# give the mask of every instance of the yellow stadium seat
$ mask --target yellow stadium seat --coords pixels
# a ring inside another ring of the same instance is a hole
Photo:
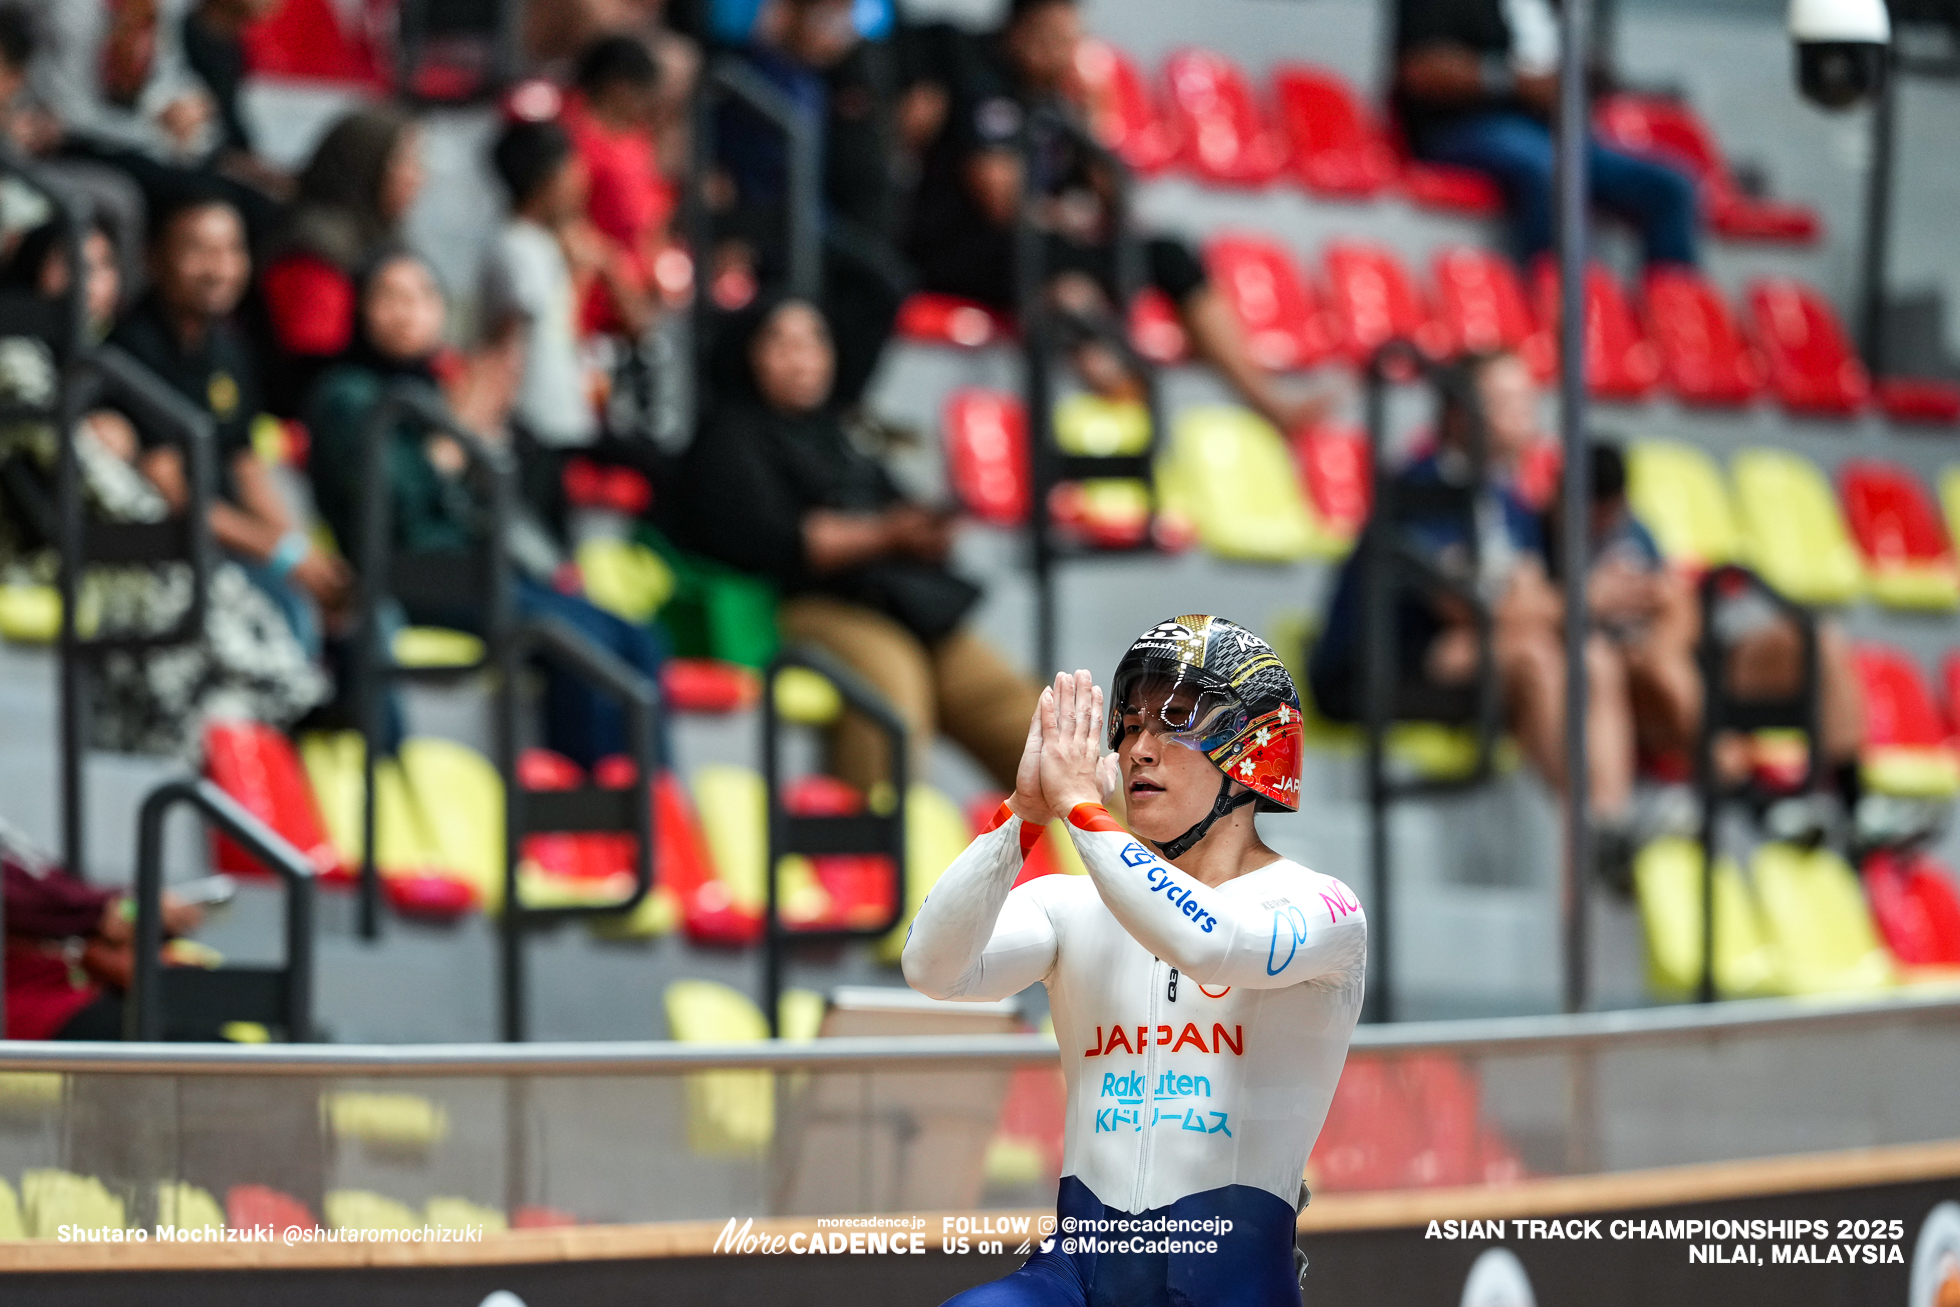
[[[28,1238],[25,1220],[19,1199],[13,1188],[4,1178],[0,1178],[0,1241]]]
[[[1938,491],[1941,508],[1950,540],[1960,541],[1960,465],[1954,465],[1943,470],[1939,476]]]
[[[1816,466],[1799,455],[1781,449],[1755,448],[1737,453],[1731,464],[1749,565],[1780,593],[1800,603],[1834,605],[1856,600],[1864,588],[1863,567],[1841,517],[1835,494]]]
[[[468,633],[446,628],[410,626],[397,631],[391,640],[390,653],[396,663],[402,666],[425,669],[470,666],[480,661],[486,652],[482,639]]]
[[[61,600],[59,591],[53,586],[29,584],[0,584],[0,636],[12,642],[28,644],[50,644],[58,640],[61,624]]]
[[[159,1182],[156,1187],[158,1225],[180,1231],[207,1229],[223,1230],[226,1226],[225,1214],[217,1201],[208,1190],[183,1182]]]
[[[423,1217],[407,1204],[367,1190],[342,1189],[328,1192],[324,1197],[323,1210],[326,1225],[332,1229],[363,1230],[418,1230],[423,1224]]]
[[[1807,850],[1788,844],[1770,843],[1758,848],[1751,867],[1767,933],[1778,955],[1782,990],[1795,994],[1862,992],[1887,988],[1895,983],[1895,964],[1877,936],[1862,889],[1854,873],[1839,855],[1826,848]]]
[[[727,888],[734,906],[748,912],[761,912],[766,902],[767,830],[767,796],[762,776],[752,769],[728,764],[710,764],[699,769],[693,779],[692,788],[717,875]]]
[[[764,1071],[710,1071],[685,1076],[690,1150],[706,1156],[752,1155],[766,1149],[774,1134],[774,1089],[772,1073]],[[675,1041],[691,1043],[752,1043],[768,1039],[767,1023],[758,1005],[743,992],[709,980],[681,980],[669,985],[662,996],[670,1034]],[[812,1039],[821,1021],[824,999],[810,990],[785,991],[779,1013],[785,1038]]]
[[[1206,406],[1184,410],[1173,424],[1171,456],[1159,465],[1160,481],[1181,482],[1176,505],[1194,524],[1201,545],[1223,558],[1257,562],[1288,562],[1313,555],[1322,544],[1300,488],[1298,473],[1279,434],[1268,422],[1247,410],[1231,406]]]
[[[1650,531],[1670,562],[1686,567],[1701,568],[1739,561],[1742,551],[1742,537],[1734,504],[1720,470],[1708,454],[1691,445],[1669,440],[1642,440],[1628,450],[1628,500],[1633,512]]]
[[[1055,405],[1053,421],[1056,446],[1065,454],[1086,457],[1107,457],[1142,454],[1150,445],[1149,414],[1145,405],[1132,401],[1112,401],[1090,393],[1078,392],[1064,398]]]
[[[577,546],[576,561],[588,600],[636,625],[649,622],[673,594],[677,582],[671,568],[655,553],[642,544],[618,539],[592,538]]]
[[[425,1207],[426,1224],[436,1229],[459,1230],[483,1229],[486,1233],[501,1232],[508,1229],[508,1221],[504,1213],[497,1209],[474,1203],[460,1197],[446,1196],[430,1197]]]
[[[1650,988],[1660,997],[1681,998],[1697,993],[1703,973],[1702,854],[1698,842],[1670,837],[1650,842],[1636,857],[1634,871],[1635,891],[1642,922]],[[1718,995],[1727,998],[1759,996],[1777,992],[1778,966],[1776,954],[1765,935],[1758,908],[1733,859],[1718,858],[1715,885],[1715,972]]]
[[[322,1095],[322,1112],[330,1130],[337,1139],[358,1141],[388,1149],[424,1150],[439,1143],[449,1135],[449,1121],[445,1107],[425,1096],[410,1093],[357,1091],[347,1090]]]
[[[398,759],[423,829],[431,841],[436,868],[473,886],[487,911],[498,911],[503,895],[505,816],[501,776],[485,757],[465,745],[435,737],[414,737],[403,742]]]
[[[105,1187],[100,1180],[57,1169],[43,1168],[24,1171],[21,1182],[21,1199],[27,1238],[56,1239],[60,1225],[67,1225],[93,1229],[118,1229],[127,1226],[124,1202]]]
[[[921,903],[950,863],[965,849],[973,837],[959,806],[941,792],[920,782],[908,788],[906,808],[906,854],[904,911],[901,920],[879,945],[879,957],[889,963],[896,963],[901,956],[907,931]]]
[[[791,722],[816,727],[829,725],[839,717],[844,709],[841,695],[829,679],[810,669],[802,667],[784,668],[775,681],[775,702],[778,715]]]

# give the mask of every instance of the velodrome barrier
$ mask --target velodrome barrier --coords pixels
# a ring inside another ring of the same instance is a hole
[[[930,1303],[1011,1268],[1051,1215],[1061,1121],[1053,1042],[1032,1034],[975,1037],[841,1038],[764,1045],[627,1044],[361,1047],[11,1044],[0,1050],[0,1164],[24,1239],[0,1241],[0,1277],[38,1303],[477,1302],[502,1287],[529,1304],[608,1302]],[[1950,1307],[1960,1300],[1960,993],[1948,988],[1853,1002],[1772,1001],[1584,1015],[1363,1028],[1309,1174],[1315,1196],[1299,1217],[1309,1303],[1673,1304],[1762,1302]],[[96,1222],[93,1238],[55,1228]]]

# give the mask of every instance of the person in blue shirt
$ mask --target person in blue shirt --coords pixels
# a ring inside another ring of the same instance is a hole
[[[1446,574],[1474,587],[1492,615],[1495,661],[1506,725],[1528,759],[1555,790],[1565,784],[1563,603],[1553,584],[1540,519],[1510,482],[1519,458],[1541,435],[1539,391],[1526,364],[1512,352],[1472,356],[1459,365],[1458,386],[1446,388],[1433,448],[1397,474],[1401,486],[1445,484],[1470,488],[1470,511],[1422,516],[1403,522],[1404,538]],[[1625,659],[1609,640],[1596,633],[1587,645],[1588,704],[1587,775],[1600,869],[1612,872],[1631,855],[1631,802],[1636,750]],[[1468,691],[1475,685],[1478,645],[1473,610],[1451,593],[1405,591],[1398,599],[1395,614],[1396,678],[1401,687]],[[1343,566],[1310,662],[1309,681],[1316,708],[1329,719],[1353,722],[1363,717],[1361,661],[1363,573],[1359,550]],[[1473,392],[1484,415],[1487,474],[1476,486],[1469,452],[1470,416],[1460,396]]]

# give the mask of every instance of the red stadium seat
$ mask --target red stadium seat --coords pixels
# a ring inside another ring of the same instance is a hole
[[[1176,308],[1167,295],[1154,286],[1147,286],[1138,293],[1130,308],[1128,327],[1133,348],[1145,358],[1160,365],[1179,364],[1189,358],[1189,342]]]
[[[1928,494],[1911,472],[1902,467],[1876,460],[1858,459],[1847,461],[1838,472],[1846,522],[1870,572],[1870,587],[1875,597],[1893,607],[1951,609],[1960,599],[1960,580],[1947,533]]]
[[[965,348],[979,348],[1012,338],[1015,326],[1007,316],[974,301],[934,292],[918,292],[908,297],[900,306],[896,324],[896,332],[907,339],[922,343],[949,345]]]
[[[1233,234],[1217,237],[1207,244],[1204,258],[1213,284],[1235,312],[1254,361],[1271,370],[1290,370],[1311,366],[1331,354],[1338,344],[1338,327],[1334,317],[1319,304],[1310,283],[1303,278],[1284,249],[1274,241],[1258,236]]]
[[[1278,119],[1290,145],[1292,173],[1310,192],[1334,198],[1368,198],[1381,193],[1396,180],[1401,165],[1373,114],[1343,79],[1328,69],[1289,63],[1278,66],[1273,73]]]
[[[1447,330],[1432,317],[1413,279],[1389,247],[1369,243],[1338,241],[1327,246],[1325,258],[1331,292],[1330,302],[1340,328],[1343,353],[1351,360],[1359,364],[1390,339],[1407,339],[1433,358],[1447,355],[1451,344]]]
[[[1743,335],[1724,297],[1706,277],[1691,268],[1671,265],[1649,268],[1644,282],[1646,322],[1653,341],[1659,351],[1666,381],[1682,402],[1697,406],[1730,406],[1746,404],[1759,394],[1765,381],[1763,364]]]
[[[1905,652],[1881,645],[1861,643],[1854,652],[1854,666],[1864,693],[1867,748],[1923,748],[1944,747],[1949,733],[1916,663]]]
[[[1455,349],[1478,353],[1504,349],[1521,350],[1535,340],[1536,323],[1514,265],[1506,257],[1488,249],[1456,245],[1437,252],[1432,266],[1437,290],[1437,316]],[[1550,371],[1539,363],[1534,363],[1534,371]]]
[[[1077,96],[1084,105],[1096,136],[1132,169],[1145,176],[1156,174],[1177,160],[1182,143],[1169,116],[1161,112],[1145,80],[1127,56],[1107,43],[1090,37],[1078,43],[1074,63]]]
[[[214,722],[205,729],[205,776],[307,857],[321,876],[340,878],[351,874],[333,845],[304,770],[290,740],[282,732],[261,722]],[[213,867],[223,873],[263,876],[272,874],[230,839],[213,830]]]
[[[859,928],[874,926],[888,919],[892,911],[894,886],[890,858],[874,855],[819,855],[809,859],[815,876],[828,901],[824,912],[796,923],[802,929]],[[864,796],[853,786],[837,778],[821,774],[803,776],[787,784],[782,797],[785,809],[794,816],[852,816],[864,811]]]
[[[1206,50],[1186,49],[1173,54],[1165,64],[1171,119],[1183,141],[1183,163],[1199,180],[1216,185],[1263,187],[1276,179],[1289,160],[1288,144],[1283,134],[1268,122],[1240,69],[1223,56]]]
[[[1409,200],[1419,208],[1478,217],[1496,217],[1504,211],[1503,194],[1497,183],[1486,174],[1460,166],[1411,159],[1404,163],[1400,186]]]
[[[734,663],[708,657],[673,657],[662,663],[660,670],[661,693],[670,711],[716,715],[742,711],[756,703],[760,695],[760,679],[752,669]]]
[[[1879,380],[1876,386],[1876,398],[1887,416],[1898,422],[1943,425],[1960,424],[1960,386],[1939,379],[1892,377]]]
[[[1699,184],[1705,218],[1718,234],[1735,239],[1808,243],[1817,240],[1822,228],[1817,213],[1808,206],[1750,196],[1737,184],[1712,133],[1690,107],[1676,100],[1620,93],[1603,99],[1595,112],[1595,129],[1606,142],[1626,152],[1653,157],[1679,168]]]
[[[1602,264],[1589,263],[1586,288],[1587,384],[1592,393],[1603,398],[1628,401],[1643,399],[1658,383],[1662,368],[1660,354],[1647,339],[1618,279]],[[1547,340],[1543,350],[1556,368],[1560,285],[1556,265],[1548,258],[1540,260],[1535,270],[1534,285],[1539,322]]]
[[[1888,949],[1903,967],[1949,970],[1960,967],[1960,898],[1951,873],[1923,853],[1908,853],[1887,849],[1874,852],[1863,862],[1862,879],[1874,922]]]
[[[1748,294],[1757,338],[1767,356],[1769,385],[1782,406],[1796,413],[1847,416],[1860,411],[1871,397],[1871,383],[1863,365],[1853,353],[1834,309],[1817,290],[1791,278],[1769,277],[1752,282]]]
[[[1303,492],[1320,525],[1335,536],[1351,540],[1357,538],[1370,510],[1372,497],[1372,472],[1365,433],[1354,427],[1330,427],[1324,425],[1292,437],[1293,452],[1300,471]]]
[[[967,387],[949,395],[943,415],[947,475],[953,491],[967,511],[980,521],[998,527],[1014,528],[1026,524],[1032,499],[1025,413],[1021,402],[1011,395]]]

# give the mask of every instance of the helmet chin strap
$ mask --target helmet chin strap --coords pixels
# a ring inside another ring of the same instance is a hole
[[[1230,795],[1231,777],[1226,775],[1221,778],[1221,787],[1208,815],[1173,840],[1162,842],[1150,841],[1164,858],[1173,862],[1187,852],[1203,839],[1217,821],[1258,798],[1258,792],[1249,788],[1237,796]]]

